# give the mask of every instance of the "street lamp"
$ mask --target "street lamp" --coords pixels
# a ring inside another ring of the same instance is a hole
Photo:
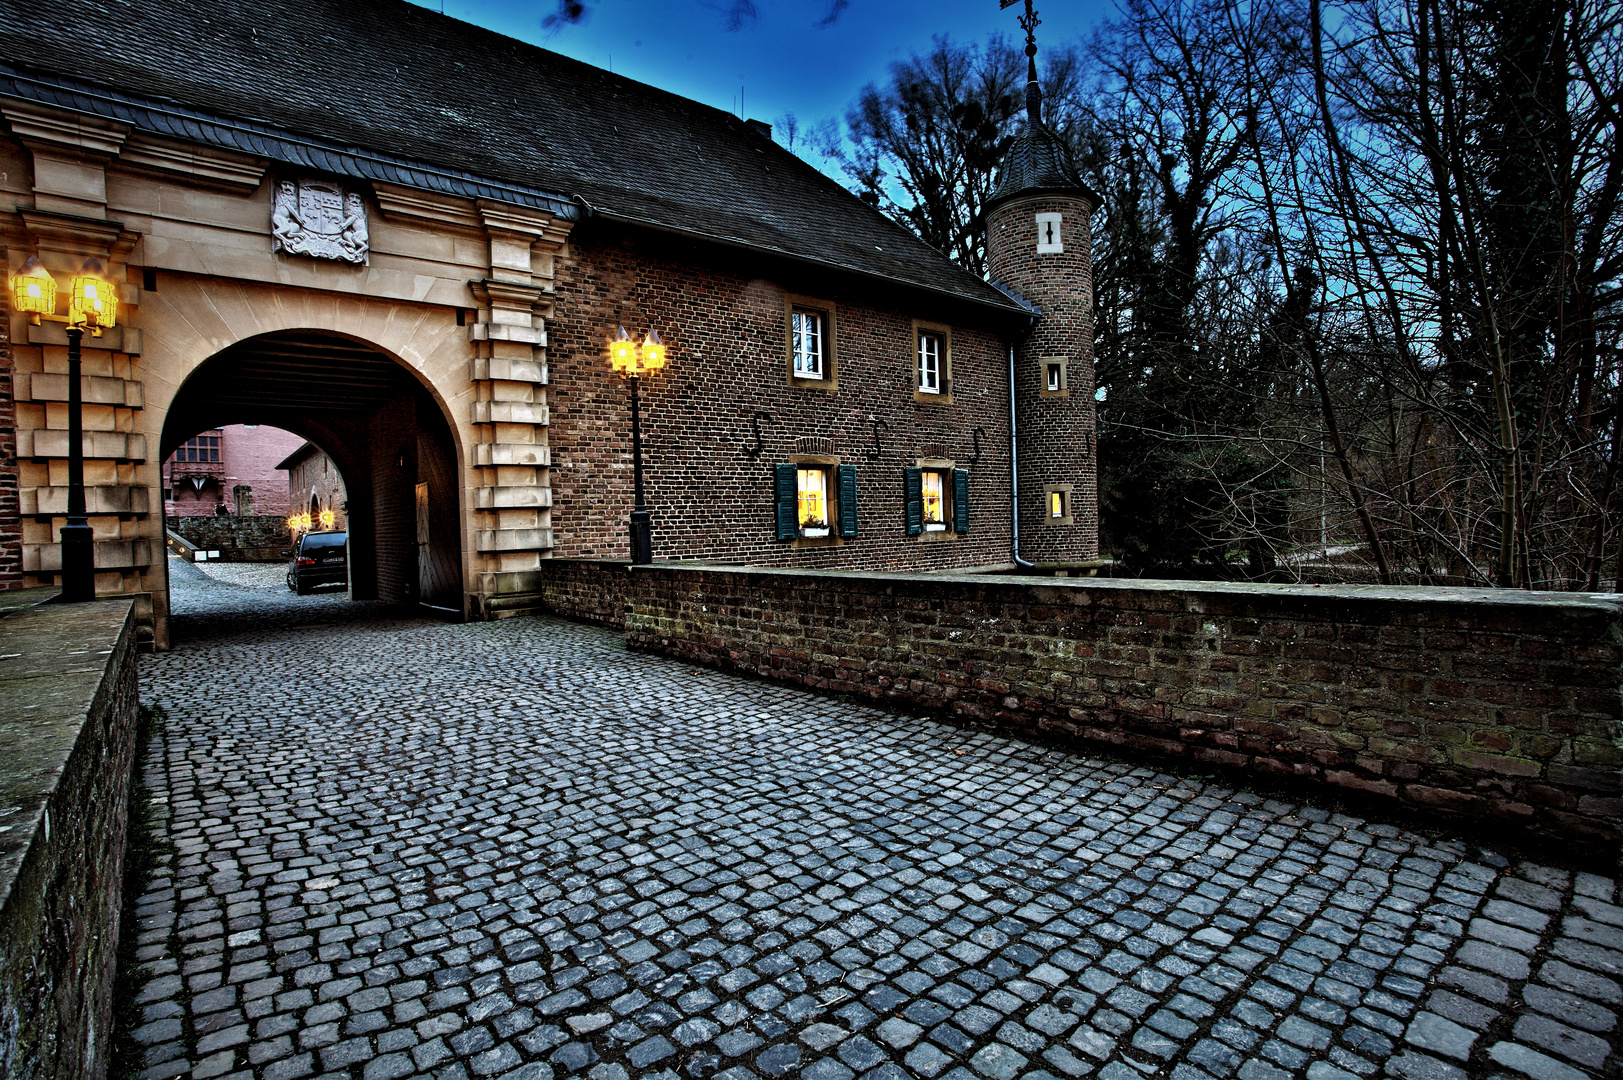
[[[640,431],[639,384],[641,375],[658,371],[665,363],[665,347],[657,331],[650,329],[640,348],[633,343],[624,327],[620,326],[609,346],[611,365],[616,372],[630,383],[633,444],[634,488],[634,508],[631,514],[630,529],[631,562],[635,565],[646,565],[652,562],[651,515],[645,506]]]
[[[84,475],[81,375],[81,341],[86,327],[96,337],[116,325],[118,302],[113,284],[105,277],[100,261],[90,258],[70,281],[67,315],[56,315],[57,283],[36,257],[30,257],[11,279],[12,304],[18,312],[27,315],[32,326],[48,321],[65,323],[69,354],[68,389],[68,501],[66,522],[61,529],[61,599],[72,602],[95,599],[93,538],[87,520]]]

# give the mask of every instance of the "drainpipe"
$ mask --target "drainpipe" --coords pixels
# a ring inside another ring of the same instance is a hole
[[[1017,422],[1015,380],[1015,346],[1012,341],[1008,346],[1009,370],[1011,449],[1011,499],[1013,558],[1017,567],[1034,568],[1034,564],[1023,559],[1020,554],[1020,540],[1018,510],[1019,482],[1018,475]]]

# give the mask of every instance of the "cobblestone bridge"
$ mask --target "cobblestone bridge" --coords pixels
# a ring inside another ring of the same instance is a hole
[[[549,1078],[979,1078],[1403,1078],[1615,1076],[1623,923],[1612,879],[1507,860],[1467,845],[1127,765],[1079,757],[628,653],[613,632],[543,618],[453,626],[322,596],[294,598],[273,579],[229,566],[239,585],[176,566],[177,649],[142,660],[143,698],[168,714],[144,766],[176,853],[138,907],[146,1077]]]

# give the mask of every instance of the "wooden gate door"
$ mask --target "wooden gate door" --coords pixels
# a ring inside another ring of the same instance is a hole
[[[430,600],[433,592],[433,569],[431,563],[431,536],[429,524],[429,483],[423,482],[415,485],[417,568],[417,595],[420,600]]]

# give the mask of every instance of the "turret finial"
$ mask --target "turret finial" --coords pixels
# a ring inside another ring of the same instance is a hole
[[[1026,91],[1026,105],[1029,122],[1033,125],[1040,125],[1042,121],[1041,109],[1042,97],[1035,61],[1037,50],[1035,39],[1035,28],[1041,24],[1033,5],[1033,0],[1024,0],[1025,13],[1019,17],[1019,22],[1026,34],[1025,52],[1028,59],[1028,81]],[[1011,6],[1020,0],[1000,0],[1000,6],[1004,8]]]

